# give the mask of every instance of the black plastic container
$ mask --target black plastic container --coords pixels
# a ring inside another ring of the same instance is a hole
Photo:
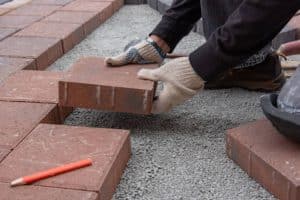
[[[261,97],[261,106],[263,111],[266,116],[272,123],[280,133],[291,139],[295,141],[300,142],[300,115],[293,114],[281,111],[281,110],[277,108],[277,99],[278,95],[276,94],[269,94]]]

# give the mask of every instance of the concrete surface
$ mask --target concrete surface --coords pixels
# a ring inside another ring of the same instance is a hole
[[[113,113],[81,109],[76,109],[70,117],[66,120],[66,124],[96,127],[103,127],[132,129],[132,156],[114,198],[119,199],[199,199],[249,200],[260,199],[266,200],[275,199],[258,184],[252,180],[225,155],[225,130],[259,118],[263,116],[259,104],[259,97],[263,94],[237,89],[226,89],[228,90],[206,91],[196,95],[193,99],[178,107],[169,113],[155,116],[142,116],[118,113]],[[161,17],[158,13],[146,5],[124,6],[121,10],[62,58],[52,65],[49,70],[65,70],[76,60],[83,56],[95,55],[100,56],[115,55],[121,51],[128,41],[137,37],[145,37],[159,21]],[[181,52],[190,52],[203,42],[203,38],[196,33],[192,33],[181,42],[176,51]]]

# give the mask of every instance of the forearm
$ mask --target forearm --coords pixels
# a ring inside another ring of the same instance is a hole
[[[228,18],[227,22],[213,33],[206,43],[191,54],[189,58],[194,69],[201,77],[207,81],[211,80],[218,73],[230,67],[232,67],[241,63],[254,53],[262,48],[276,36],[276,35],[283,27],[300,7],[300,0],[291,0],[288,2],[280,0],[266,0],[262,1],[254,0],[245,0],[235,12]]]
[[[169,48],[169,51],[172,51],[180,40],[191,31],[192,28],[196,21],[201,17],[201,13],[200,2],[199,0],[175,0],[172,5],[170,9],[167,10],[159,24],[155,28],[150,34],[157,36],[164,41],[165,41]]]

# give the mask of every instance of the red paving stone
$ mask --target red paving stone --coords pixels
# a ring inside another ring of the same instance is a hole
[[[3,15],[10,11],[10,9],[6,8],[0,8],[0,15]]]
[[[42,70],[47,67],[63,55],[62,45],[60,40],[55,38],[28,37],[10,37],[0,42],[0,56],[13,57],[34,58],[36,62],[37,69]]]
[[[113,3],[108,1],[104,2],[90,1],[81,0],[77,0],[61,8],[61,10],[68,11],[77,11],[94,12],[98,12],[100,20],[100,22],[99,24],[103,22],[111,16],[112,16],[113,12],[114,12]]]
[[[24,70],[16,73],[7,78],[4,82],[0,87],[0,101],[15,101],[24,102],[45,103],[58,103],[58,82],[62,79],[64,74],[63,72],[41,71]]]
[[[40,103],[49,103],[58,104],[58,82],[63,78],[64,72],[36,71],[26,70],[24,71],[20,71],[8,77],[3,83],[0,87],[0,100],[3,101],[23,102]],[[59,107],[60,118],[60,122],[63,122],[64,120],[73,110],[72,108],[64,107]]]
[[[9,149],[0,148],[0,162],[7,156],[10,151]],[[0,192],[1,194],[1,189]]]
[[[62,41],[64,53],[65,53],[70,50],[84,38],[84,31],[82,25],[79,24],[63,23],[49,22],[51,23],[45,22],[37,22],[24,29],[23,30],[18,32],[15,36],[34,36],[38,37],[55,38],[61,39]]]
[[[64,189],[52,188],[36,186],[32,186],[28,187],[24,186],[20,186],[12,188],[6,183],[0,183],[0,200],[31,200],[35,199],[40,200],[96,200],[97,196],[97,194],[93,192],[83,191]]]
[[[49,5],[62,5],[62,6],[67,4],[75,0],[34,0],[30,2],[32,3],[30,4],[34,4]]]
[[[115,12],[121,8],[124,4],[124,0],[91,0],[89,1],[102,2],[112,2],[114,10],[114,12]]]
[[[5,16],[0,16],[0,27],[3,28],[13,28],[22,29],[35,22],[40,20],[43,17],[39,16],[17,16],[3,15]]]
[[[155,92],[155,82],[137,79],[137,73],[140,69],[145,67],[152,68],[156,67],[158,65],[130,65],[118,68],[105,66],[103,58],[92,57],[88,58],[82,58],[71,68],[70,72],[66,75],[64,80],[59,83],[59,104],[65,106],[90,108],[120,112],[125,112],[143,114],[150,114],[152,105],[153,96]]]
[[[22,6],[6,14],[9,15],[14,15],[31,16],[47,16],[57,10],[61,8],[61,6],[53,5],[40,5],[29,4]]]
[[[47,115],[55,114],[55,110],[57,110],[57,106],[54,104],[25,103],[23,102],[4,102],[0,101],[0,125],[1,129],[0,140],[0,149],[12,149],[37,126],[40,122],[49,123],[57,123],[52,121],[48,121],[51,119],[55,119],[55,117],[51,117]],[[57,118],[59,117],[57,114]],[[58,121],[58,119],[55,120]]]
[[[32,69],[32,70],[36,69],[35,64],[35,62],[31,59],[16,58],[0,57],[0,84],[10,75],[20,70],[27,69]]]
[[[100,22],[99,17],[97,12],[81,12],[63,11],[57,11],[43,20],[43,21],[48,22],[67,23],[69,23],[82,24],[84,29],[85,35],[87,35],[97,28],[100,24]]]
[[[285,200],[296,200],[300,199],[300,144],[292,142],[285,137],[279,134],[277,131],[268,120],[263,119],[255,122],[244,125],[234,129],[229,130],[227,136],[227,155],[233,160],[254,179],[261,184],[270,192],[280,199]]]
[[[11,35],[17,31],[18,31],[18,29],[10,28],[0,28],[0,41],[6,38]]]
[[[98,199],[111,199],[116,187],[119,182],[128,160],[130,156],[130,146],[129,131],[124,130],[81,127],[59,125],[41,124],[12,152],[0,163],[0,181],[5,182],[9,182],[17,177],[58,166],[64,164],[88,158],[93,160],[92,166],[53,177],[37,182],[33,185],[80,190],[98,192]]]

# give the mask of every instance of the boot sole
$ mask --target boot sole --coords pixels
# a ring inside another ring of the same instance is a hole
[[[282,72],[276,79],[269,81],[241,81],[243,80],[236,81],[224,82],[217,84],[209,84],[205,85],[205,89],[222,89],[235,88],[239,88],[246,89],[252,91],[271,92],[279,90],[283,85],[284,84],[286,79],[284,74]]]

